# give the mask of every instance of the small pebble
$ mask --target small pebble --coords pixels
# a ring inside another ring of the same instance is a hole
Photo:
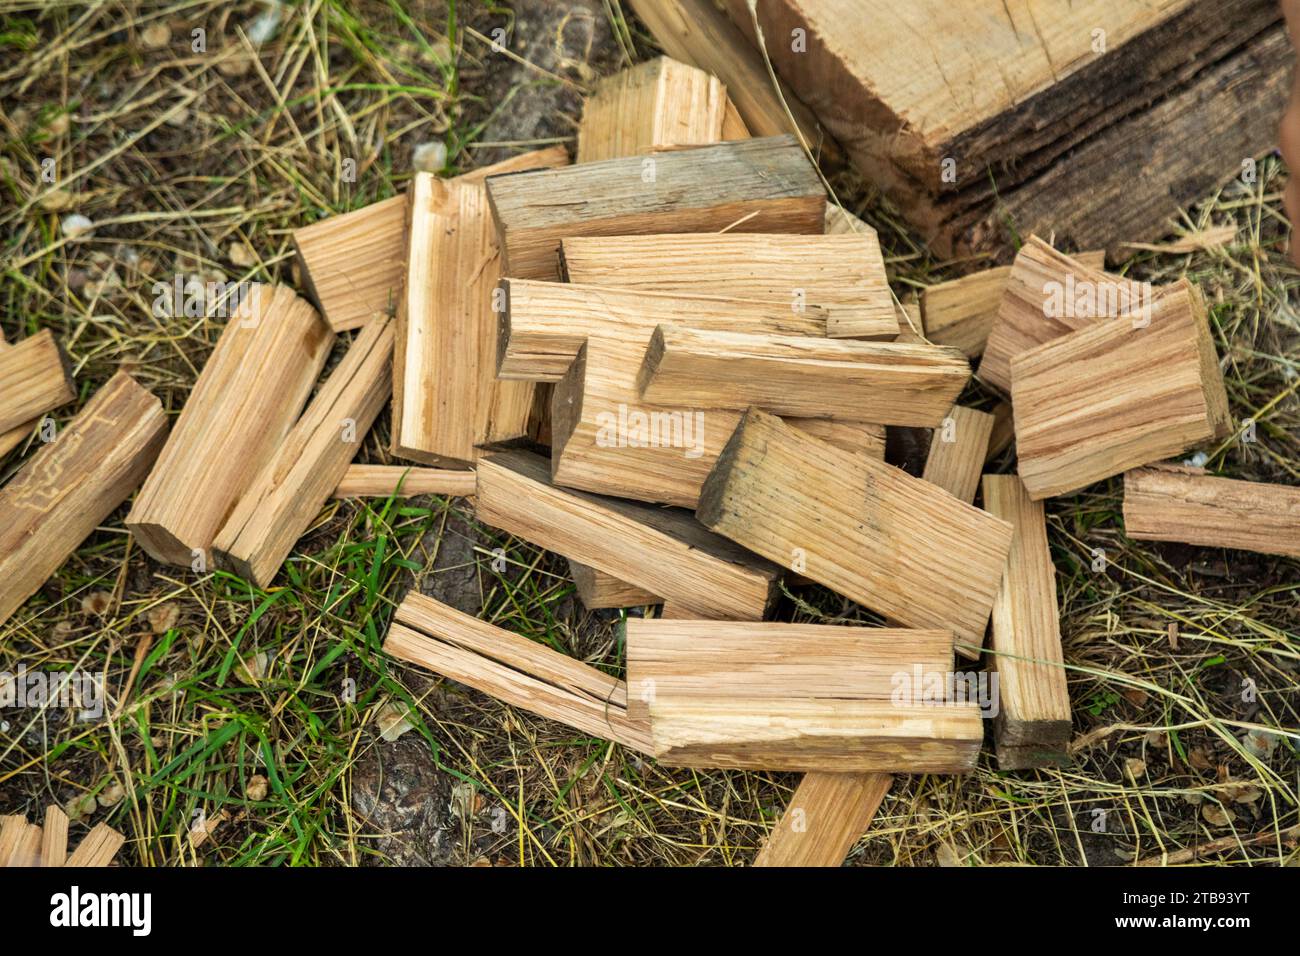
[[[168,25],[162,22],[156,22],[146,27],[141,36],[143,46],[148,49],[161,49],[169,44],[172,34]]]
[[[70,239],[74,239],[89,235],[94,229],[94,225],[91,219],[81,214],[71,214],[64,217],[61,224],[61,230],[64,236]]]

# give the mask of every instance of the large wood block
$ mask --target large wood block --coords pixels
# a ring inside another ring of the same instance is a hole
[[[76,393],[72,377],[62,350],[49,329],[45,329],[9,347],[0,347],[0,435],[19,429],[26,429],[32,421],[49,411],[74,400]]]

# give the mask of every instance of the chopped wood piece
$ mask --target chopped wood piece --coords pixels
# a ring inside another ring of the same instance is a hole
[[[367,323],[298,421],[248,487],[216,537],[213,547],[220,564],[261,587],[268,587],[295,544],[310,526],[343,476],[391,391],[391,364],[393,349],[393,321],[386,318]]]
[[[949,415],[934,432],[922,476],[924,480],[943,488],[961,501],[973,503],[987,455],[987,450],[994,424],[994,415],[961,406],[953,406]]]
[[[643,589],[627,583],[611,575],[578,561],[570,560],[569,566],[578,596],[584,606],[590,610],[606,608],[621,608],[660,604],[663,600]]]
[[[5,456],[25,440],[39,422],[33,420],[19,425],[0,433],[0,459]],[[11,347],[4,339],[3,332],[0,330],[0,351]]]
[[[1196,289],[1182,281],[1155,301],[1148,325],[1136,328],[1129,320],[1106,322],[1061,337],[1012,359],[1012,398],[1020,475],[1034,500],[1067,494],[1126,470],[1179,454],[1200,442],[1225,435],[1231,427],[1222,378],[1210,339],[1204,303]]]
[[[896,679],[900,673],[927,687],[935,674],[948,674],[952,665],[951,633],[943,630],[909,634],[895,630],[831,626],[630,619],[626,622],[629,711],[647,708],[654,756],[668,766],[785,770],[960,772],[972,770],[984,735],[977,702],[922,701],[920,694],[899,696]]]
[[[162,452],[135,501],[125,523],[144,549],[159,562],[210,569],[212,541],[234,507],[295,423],[330,352],[335,337],[308,302],[286,287],[253,284],[249,294],[229,320],[190,394]]]
[[[66,861],[69,820],[65,812],[57,806],[51,805],[46,808],[42,836],[40,862],[41,867],[61,867]]]
[[[472,496],[475,491],[475,475],[472,470],[423,468],[406,466],[353,465],[348,467],[333,493],[334,498],[363,497],[389,497],[395,495],[406,497],[427,494],[450,496]]]
[[[1135,540],[1175,541],[1206,547],[1224,547],[1300,558],[1300,487],[1229,479],[1199,474],[1191,469],[1163,466],[1131,470],[1125,474],[1123,509],[1126,535]]]
[[[662,324],[655,330],[637,377],[638,392],[644,402],[668,406],[742,409],[754,404],[776,414],[911,426],[940,425],[971,376],[967,360],[956,350],[920,344],[860,342],[702,330]]]
[[[123,834],[104,823],[97,823],[63,864],[68,867],[101,868],[109,866],[125,841]]]
[[[855,422],[843,422],[824,419],[796,418],[798,419],[785,419],[806,433],[844,450],[861,453],[881,461],[885,460],[887,432],[884,425]]]
[[[0,349],[0,434],[20,427],[27,428],[29,423],[51,410],[74,400],[77,394],[63,351],[48,328],[11,346]]]
[[[727,101],[725,87],[717,78],[698,68],[662,56],[600,80],[585,103],[578,133],[577,163],[585,163],[645,153],[656,147],[711,144],[721,140]]]
[[[696,516],[705,526],[788,569],[797,567],[807,577],[910,627],[952,629],[958,642],[980,646],[1009,549],[1012,531],[1010,525],[893,466],[834,448],[763,412],[751,408],[733,435],[702,490]]]
[[[792,137],[777,136],[668,151],[649,156],[620,158],[558,169],[489,177],[486,186],[501,240],[503,275],[520,278],[558,279],[560,241],[565,237],[720,231],[821,234],[826,196],[817,173]]]
[[[545,459],[527,452],[510,450],[481,459],[478,467],[477,516],[482,521],[570,559],[589,565],[684,608],[698,617],[739,620],[760,620],[774,596],[779,569],[699,526],[689,514],[560,489],[552,484]]]
[[[304,285],[329,325],[336,332],[356,328],[377,317],[393,315],[406,276],[406,242],[407,198],[403,193],[347,213],[335,215],[294,231],[292,236]],[[557,146],[528,153],[464,174],[452,181],[481,183],[487,175],[568,163],[565,147]]]
[[[479,620],[424,595],[410,591],[399,606],[382,649],[392,657],[423,667],[493,696],[506,703],[645,753],[650,751],[648,729],[643,722],[630,719],[626,713],[627,694],[624,682],[528,639]]]
[[[751,134],[732,100],[727,97],[722,130],[720,137],[721,141],[731,141],[751,138]]]
[[[1015,438],[1013,410],[1009,402],[1001,401],[994,408],[992,414],[994,420],[987,451],[985,463],[990,463],[1009,447],[1013,444]]]
[[[932,342],[958,348],[971,359],[982,355],[992,325],[996,318],[1011,270],[1009,265],[981,271],[930,286],[923,291],[921,301],[926,336]],[[1076,260],[1097,271],[1104,270],[1105,250],[1077,254]]]
[[[1000,705],[994,725],[999,769],[1020,769],[1066,762],[1071,729],[1071,712],[1062,652],[1054,566],[1049,551],[1043,503],[1032,501],[1017,476],[987,475],[983,477],[983,497],[985,510],[1012,523],[1014,530],[1010,554],[992,613],[991,659],[999,678],[998,686]]]
[[[90,534],[140,485],[160,451],[167,435],[167,421],[159,400],[121,371],[106,383],[51,443],[42,446],[0,492],[0,576],[0,623],[8,619],[27,598],[34,594]]]
[[[566,237],[562,242],[563,270],[570,281],[590,285],[766,301],[796,313],[811,305],[825,307],[828,313],[828,331],[839,338],[894,339],[899,329],[876,231],[863,223],[859,234],[832,235],[685,234],[588,237]]]
[[[636,346],[643,352],[659,324],[686,324],[697,328],[823,337],[826,331],[826,311],[814,306],[796,314],[786,305],[695,294],[660,293],[553,282],[506,280],[502,285],[504,296],[497,373],[503,378],[556,382],[563,378],[587,339],[594,336]]]
[[[40,827],[29,823],[20,815],[0,816],[0,867],[34,867],[40,865],[40,852],[42,836]]]
[[[755,867],[839,867],[869,826],[893,781],[891,775],[876,773],[809,773],[803,777],[781,818],[773,829],[754,863]]]

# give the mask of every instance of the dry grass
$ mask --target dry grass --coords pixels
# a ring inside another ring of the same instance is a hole
[[[86,810],[127,833],[124,863],[345,864],[382,860],[519,864],[747,864],[796,783],[790,775],[676,772],[385,660],[377,651],[394,604],[411,584],[618,674],[615,612],[586,613],[575,603],[562,561],[477,526],[463,501],[420,500],[329,504],[269,592],[221,574],[196,575],[156,565],[131,545],[118,512],[0,632],[0,671],[86,669],[105,675],[111,720],[83,723],[61,709],[0,711],[0,810],[37,816],[49,801]],[[4,236],[0,321],[11,340],[50,326],[69,347],[82,400],[123,366],[177,412],[220,331],[207,318],[156,318],[152,283],[180,275],[293,282],[289,229],[402,189],[417,142],[445,141],[451,168],[468,168],[501,144],[484,141],[503,102],[521,104],[551,90],[570,97],[591,73],[655,51],[641,29],[588,24],[594,47],[568,49],[552,71],[506,71],[481,38],[515,22],[505,6],[321,1],[286,7],[256,58],[247,37],[260,3],[29,4],[0,1],[0,235]],[[1131,543],[1123,536],[1118,480],[1049,506],[1075,722],[1074,765],[1065,770],[1000,774],[987,757],[973,777],[900,779],[851,861],[913,865],[1186,861],[1295,863],[1298,851],[1300,562],[1240,553]],[[1284,172],[1270,158],[1253,186],[1236,183],[1189,212],[1177,232],[1233,222],[1237,236],[1227,248],[1187,256],[1138,252],[1124,270],[1160,281],[1188,274],[1207,291],[1235,418],[1254,418],[1257,441],[1228,440],[1210,454],[1210,466],[1231,476],[1300,482],[1300,327],[1279,202]],[[889,206],[845,175],[834,182],[844,202],[880,229],[899,294],[951,273],[952,265],[933,262]],[[859,609],[815,587],[789,594],[781,612],[798,620],[871,620]],[[393,701],[409,704],[416,729],[391,745],[377,739],[376,714]],[[535,121],[530,144],[569,135],[574,117],[564,107]],[[93,236],[69,242],[58,225],[71,212],[94,220]],[[363,460],[386,461],[386,417],[367,441]],[[25,445],[0,462],[6,480],[32,450]],[[192,52],[188,36],[204,27],[208,52]],[[341,178],[345,158],[358,161],[355,184]],[[454,57],[445,37],[467,26]],[[44,160],[53,159],[57,182],[41,180]],[[210,836],[193,840],[195,820],[208,821]],[[615,0],[591,8],[619,17]],[[150,45],[166,23],[172,42]]]

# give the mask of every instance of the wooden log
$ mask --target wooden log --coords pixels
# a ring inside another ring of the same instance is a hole
[[[631,618],[626,623],[629,711],[635,717],[634,699],[647,709],[654,757],[669,766],[849,772],[884,771],[957,773],[972,770],[984,735],[977,702],[899,700],[892,677],[900,672],[917,680],[934,671],[947,673],[951,667],[951,635],[943,630],[904,637],[900,631],[815,625],[746,624]],[[907,653],[890,647],[897,642],[908,642]]]
[[[59,867],[66,863],[69,820],[65,812],[59,806],[49,805],[46,810],[41,836],[40,866],[45,867]]]
[[[578,133],[577,163],[585,163],[639,154],[660,147],[712,144],[721,140],[728,97],[723,83],[707,72],[663,55],[601,79],[586,100]]]
[[[1194,469],[1163,465],[1132,470],[1125,473],[1123,508],[1126,535],[1135,540],[1175,541],[1206,547],[1223,547],[1300,558],[1300,488],[1282,485],[1213,477]]]
[[[96,824],[67,859],[63,866],[85,868],[101,868],[109,866],[125,841],[124,835],[103,822]]]
[[[119,372],[103,386],[52,443],[42,446],[0,492],[0,563],[0,624],[7,620],[27,598],[34,594],[88,536],[139,486],[160,452],[167,434],[167,419],[158,400],[125,373]]]
[[[794,335],[825,336],[828,316],[820,306],[793,313],[786,305],[708,295],[655,292],[529,280],[507,280],[502,283],[503,303],[497,372],[502,378],[557,382],[565,376],[583,344],[592,336],[637,346],[643,352],[659,324],[688,324],[698,328]]]
[[[510,450],[481,459],[478,467],[477,514],[480,521],[611,575],[691,611],[696,617],[741,620],[760,620],[774,598],[779,569],[699,526],[689,514],[566,490],[552,485],[545,459],[527,452]]]
[[[816,582],[910,627],[952,629],[957,642],[980,646],[1009,549],[1012,531],[1010,525],[893,466],[835,448],[753,408],[746,413],[702,489],[696,515],[705,526],[788,569],[796,567]]]
[[[365,497],[387,498],[396,495],[403,497],[428,494],[447,496],[472,496],[475,491],[476,476],[472,470],[422,468],[405,466],[353,465],[348,466],[333,493],[334,498]]]
[[[743,232],[821,234],[826,196],[815,169],[791,136],[778,136],[666,151],[650,157],[628,157],[552,170],[489,177],[486,185],[501,242],[503,275],[519,278],[559,279],[559,244],[564,237],[622,235],[646,232],[664,233],[734,231]]]
[[[953,406],[947,418],[934,431],[922,478],[942,488],[963,502],[973,503],[987,455],[987,451],[994,424],[994,418],[991,414],[960,406]]]
[[[391,391],[391,367],[394,334],[393,321],[385,318],[367,323],[301,417],[251,483],[216,536],[213,547],[219,564],[263,588],[268,587],[298,539],[306,532],[338,484]]]
[[[813,304],[828,311],[828,330],[834,337],[885,340],[896,338],[899,328],[876,231],[862,223],[861,233],[834,235],[682,234],[603,237],[570,237],[562,240],[562,270],[571,282],[649,291],[721,296],[767,301],[796,313]]]
[[[803,777],[781,818],[768,836],[754,863],[755,867],[839,867],[870,824],[893,781],[891,775],[876,773],[809,773]]]
[[[986,475],[983,479],[983,505],[988,512],[1011,523],[1014,529],[1010,554],[992,613],[991,661],[998,675],[999,708],[995,721],[995,739],[1000,770],[1021,769],[1068,762],[1067,746],[1071,735],[1071,711],[1063,660],[1054,569],[1047,540],[1044,505],[1031,499],[1020,480],[1014,475]]]
[[[776,414],[908,426],[932,426],[940,424],[969,380],[971,371],[965,358],[956,350],[921,344],[839,341],[806,337],[762,335],[696,329],[662,324],[655,330],[637,377],[637,389],[644,402],[669,406],[742,409],[754,404]]]
[[[644,590],[581,562],[569,560],[569,566],[578,597],[587,609],[623,608],[662,604],[662,599]]]
[[[205,570],[212,566],[210,551],[214,539],[233,507],[274,453],[297,419],[330,352],[334,336],[308,302],[286,287],[253,284],[250,294],[230,318],[189,397],[156,464],[137,496],[126,523],[142,547],[157,561]]]
[[[1105,322],[1062,337],[1025,352],[1012,360],[1012,400],[1020,475],[1034,500],[1067,494],[1124,471],[1179,454],[1201,442],[1225,435],[1231,427],[1224,387],[1208,329],[1204,304],[1194,287],[1181,283],[1156,301],[1148,326],[1138,327],[1126,320]]]
[[[410,591],[399,606],[382,648],[391,657],[420,666],[490,695],[506,703],[644,753],[650,752],[648,729],[643,722],[630,719],[626,711],[627,692],[624,682],[528,639],[479,620],[424,595]]]
[[[332,329],[337,332],[359,327],[373,318],[394,315],[406,275],[406,242],[407,198],[405,194],[382,200],[353,211],[331,216],[293,231],[292,237],[303,282],[308,294]],[[454,182],[481,182],[488,175],[568,163],[565,147],[557,146],[528,153],[456,177]]]
[[[50,329],[45,329],[9,347],[0,349],[0,434],[27,427],[29,423],[53,409],[73,401],[76,397],[76,390],[66,358]]]

